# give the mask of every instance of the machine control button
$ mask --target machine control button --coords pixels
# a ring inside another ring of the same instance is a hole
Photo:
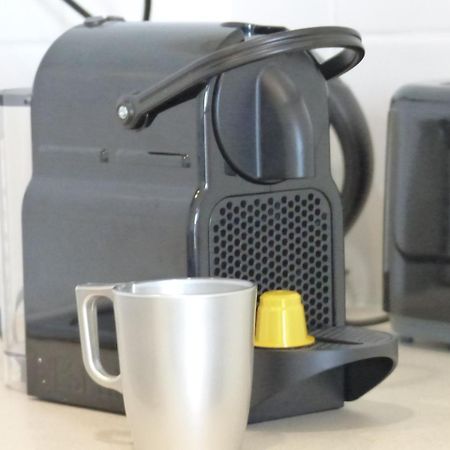
[[[101,16],[92,16],[94,17],[89,17],[85,19],[84,24],[86,27],[90,27],[91,28],[100,26],[107,22],[113,22],[117,21],[118,22],[122,22],[126,20],[122,17],[118,16],[109,16],[105,17]]]

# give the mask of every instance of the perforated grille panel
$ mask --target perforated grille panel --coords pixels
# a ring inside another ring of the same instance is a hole
[[[332,324],[332,268],[331,217],[329,203],[321,192],[314,190],[302,190],[233,197],[222,200],[214,209],[210,219],[209,243],[210,247],[210,274],[214,276],[243,279],[254,281],[258,284],[259,292],[276,289],[289,289],[301,292],[303,299],[310,329],[315,329]]]

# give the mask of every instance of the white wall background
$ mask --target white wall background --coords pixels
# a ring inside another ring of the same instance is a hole
[[[235,20],[296,27],[337,24],[354,27],[362,33],[367,53],[362,63],[345,77],[359,99],[368,118],[376,151],[375,182],[366,209],[347,239],[347,258],[350,271],[348,282],[349,302],[354,305],[381,305],[381,257],[385,138],[388,107],[391,96],[399,86],[415,81],[450,79],[450,1],[446,0],[279,0],[275,2],[267,0],[190,0],[153,0],[153,19],[159,21],[224,21]],[[54,39],[68,28],[83,20],[60,0],[0,0],[0,89],[5,88],[31,85],[36,68],[45,51]],[[122,15],[128,20],[139,20],[142,13],[142,0],[79,0],[84,7],[95,15]]]

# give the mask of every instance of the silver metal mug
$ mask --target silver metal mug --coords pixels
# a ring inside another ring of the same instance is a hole
[[[253,370],[253,341],[256,298],[256,286],[248,281],[214,278],[192,278],[153,281],[112,285],[80,285],[76,289],[83,362],[90,377],[100,385],[123,393],[126,411],[136,449],[169,450],[236,450],[240,448],[248,418]],[[108,297],[113,303],[116,324],[120,374],[116,376],[109,375],[102,366],[100,359],[97,317],[98,299]]]

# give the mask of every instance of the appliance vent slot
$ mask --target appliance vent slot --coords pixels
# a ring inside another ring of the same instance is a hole
[[[211,276],[251,280],[257,283],[260,294],[266,290],[287,289],[299,291],[302,295],[307,317],[308,325],[311,330],[333,325],[333,303],[332,242],[330,206],[325,196],[317,190],[307,189],[301,190],[232,197],[225,198],[215,206],[210,219],[209,239],[210,271]]]

